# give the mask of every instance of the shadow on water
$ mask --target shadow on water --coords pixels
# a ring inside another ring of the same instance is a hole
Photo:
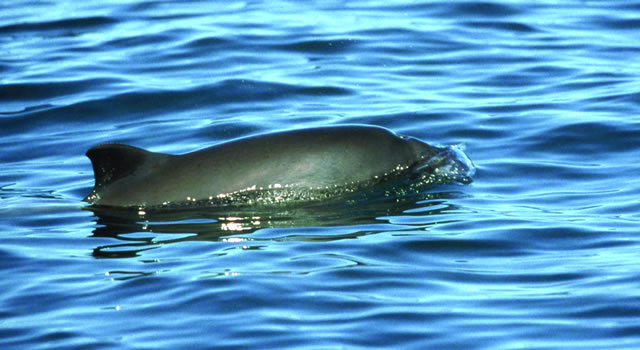
[[[442,215],[450,215],[458,209],[449,200],[466,196],[455,189],[456,185],[452,185],[451,191],[441,192],[430,191],[401,195],[390,195],[381,190],[376,193],[360,194],[352,197],[319,204],[227,207],[176,209],[151,212],[89,206],[84,209],[93,211],[97,219],[92,237],[117,239],[118,243],[98,246],[93,251],[94,258],[129,258],[139,256],[142,252],[168,244],[192,241],[233,242],[237,240],[258,241],[295,241],[324,242],[356,238],[366,235],[391,230],[395,232],[428,227],[437,223],[454,222],[455,218],[447,219]],[[388,217],[420,217],[416,224],[404,225],[390,224]],[[437,216],[437,220],[429,220],[424,217]]]

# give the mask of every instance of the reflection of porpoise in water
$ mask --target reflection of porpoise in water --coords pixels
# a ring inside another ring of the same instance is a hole
[[[432,174],[445,171],[451,178],[472,176],[474,169],[470,161],[461,153],[456,155],[456,149],[436,147],[410,137],[401,137],[384,128],[369,126],[335,126],[295,130],[242,138],[179,156],[150,152],[122,144],[103,144],[90,149],[87,154],[92,163],[95,175],[95,186],[85,200],[94,205],[120,207],[153,207],[184,206],[198,204],[249,204],[312,200],[355,191],[404,174]]]

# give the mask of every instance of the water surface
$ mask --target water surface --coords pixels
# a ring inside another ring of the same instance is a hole
[[[640,215],[640,84],[640,4],[636,1],[384,1],[271,2],[107,1],[14,1],[0,10],[0,253],[0,348],[126,349],[185,348],[303,348],[624,349],[640,347],[639,239]],[[412,196],[300,209],[254,210],[200,210],[152,215],[125,216],[84,210],[83,200],[93,185],[93,172],[85,150],[102,142],[122,142],[154,151],[181,154],[240,137],[287,129],[346,123],[379,125],[439,145],[463,144],[478,169],[471,184],[442,184]]]

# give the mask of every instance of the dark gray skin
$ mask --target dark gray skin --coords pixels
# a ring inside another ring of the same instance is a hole
[[[245,190],[276,187],[311,188],[329,188],[374,180],[398,169],[408,169],[440,152],[444,149],[431,146],[417,139],[399,136],[385,128],[369,126],[332,126],[288,131],[242,138],[183,155],[172,155],[150,152],[130,146],[117,144],[103,144],[90,149],[87,153],[92,162],[96,179],[96,183],[91,193],[85,200],[94,205],[121,207],[144,207],[183,203],[210,198]]]

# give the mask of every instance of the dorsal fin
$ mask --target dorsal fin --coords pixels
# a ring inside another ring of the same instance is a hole
[[[95,180],[95,184],[94,191],[99,189],[115,181],[134,173],[140,166],[142,166],[153,153],[139,148],[122,144],[103,144],[92,148],[87,151],[86,156],[91,160],[94,172]]]

